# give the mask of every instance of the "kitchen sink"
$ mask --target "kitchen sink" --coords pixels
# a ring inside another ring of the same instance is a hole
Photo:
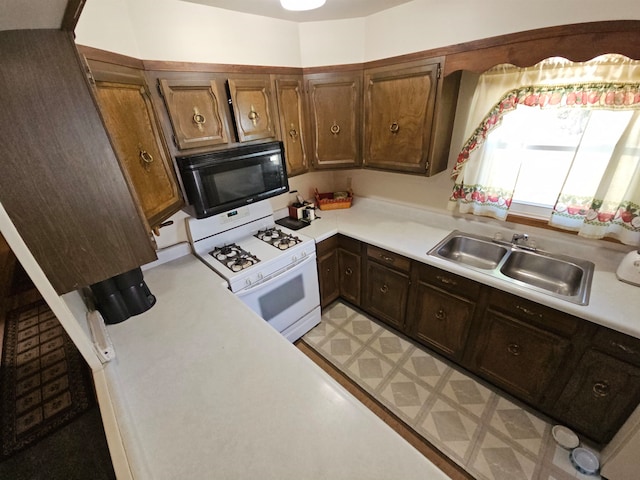
[[[506,247],[490,242],[492,241],[467,234],[457,234],[448,238],[448,240],[437,249],[438,256],[470,266],[482,269],[493,269],[497,267],[508,251]]]
[[[514,242],[496,241],[488,237],[461,232],[455,230],[428,252],[429,255],[457,263],[463,266],[523,287],[532,289],[576,304],[587,305],[588,301],[593,273],[595,267],[592,262],[564,255],[552,253],[520,245]]]

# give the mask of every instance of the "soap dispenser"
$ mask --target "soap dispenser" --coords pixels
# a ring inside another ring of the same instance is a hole
[[[616,275],[619,280],[636,286],[640,286],[640,249],[629,252],[620,264],[616,272]]]

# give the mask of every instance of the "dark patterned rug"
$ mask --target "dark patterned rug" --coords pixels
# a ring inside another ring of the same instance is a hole
[[[95,400],[89,368],[77,349],[45,302],[40,301],[9,311],[6,316],[2,360],[0,367],[0,424],[2,428],[0,461],[33,444],[55,430],[69,423],[95,404]]]

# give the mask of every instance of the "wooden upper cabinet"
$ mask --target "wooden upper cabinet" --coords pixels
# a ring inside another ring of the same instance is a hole
[[[360,71],[351,73],[328,73],[305,75],[306,79],[312,137],[313,141],[312,156],[313,166],[318,169],[327,168],[352,167],[357,166],[361,163],[361,116],[362,94],[362,73]]]
[[[428,165],[430,143],[432,131],[439,68],[439,63],[427,63],[407,68],[399,68],[395,66],[366,70],[364,74],[365,84],[365,147],[363,161],[365,167],[389,169],[414,173],[425,173]]]
[[[90,64],[95,82],[97,99],[108,132],[119,160],[151,228],[156,228],[163,221],[181,208],[183,202],[172,161],[156,116],[142,75],[138,76],[129,69],[115,71],[103,70],[100,65]]]
[[[62,294],[113,277],[156,259],[154,248],[105,130],[89,86],[71,34],[57,29],[0,31],[0,63],[4,71],[0,77],[0,90],[2,94],[2,114],[0,118],[0,143],[3,153],[0,169],[0,200],[22,238],[58,294]]]
[[[225,114],[226,105],[226,95],[224,88],[220,88],[215,80],[179,80],[162,78],[157,81],[166,106],[174,134],[175,144],[181,150],[202,147],[209,147],[227,144],[229,141],[228,126]]]
[[[274,118],[275,106],[270,84],[270,77],[266,75],[252,75],[228,79],[229,92],[238,140],[244,142],[273,138],[277,138]]]
[[[275,79],[276,92],[281,133],[281,137],[285,147],[285,155],[288,175],[292,176],[307,172],[309,168],[308,146],[304,97],[303,83],[302,76],[282,76]]]

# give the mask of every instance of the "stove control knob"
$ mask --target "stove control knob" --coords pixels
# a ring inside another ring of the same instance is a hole
[[[262,273],[258,273],[257,276],[258,280],[262,280],[263,279],[263,275]]]
[[[298,256],[294,255],[292,257],[292,262],[296,262],[297,261],[297,257]]]
[[[304,250],[301,254],[301,257],[304,258],[307,256],[307,252],[305,251]]]
[[[252,283],[250,278],[248,278],[245,280],[245,284],[248,286],[252,285],[250,284]]]

